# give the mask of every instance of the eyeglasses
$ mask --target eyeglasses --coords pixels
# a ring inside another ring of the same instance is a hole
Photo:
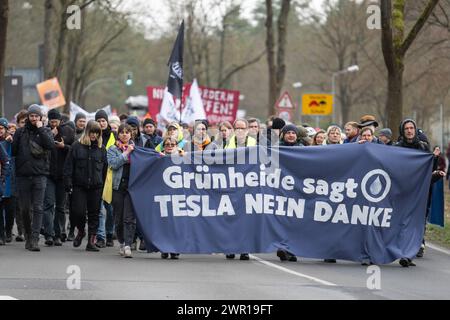
[[[178,144],[164,144],[164,147],[174,147]]]
[[[233,129],[237,131],[238,130],[247,130],[247,128],[237,128]]]
[[[206,131],[206,128],[196,128],[196,130],[202,131]]]

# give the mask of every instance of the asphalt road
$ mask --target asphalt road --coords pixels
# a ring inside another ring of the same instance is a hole
[[[119,256],[116,248],[107,248],[98,253],[84,251],[85,240],[81,248],[73,248],[70,242],[64,243],[62,247],[45,247],[41,242],[41,253],[25,251],[23,243],[13,243],[0,247],[0,299],[104,299],[120,299],[133,300],[138,299],[183,300],[187,299],[216,300],[271,300],[316,299],[336,300],[349,299],[450,299],[450,251],[427,248],[424,258],[416,260],[417,267],[403,268],[397,263],[383,266],[367,274],[368,268],[356,263],[340,261],[336,264],[327,264],[319,260],[301,259],[297,262],[280,262],[275,254],[252,255],[250,261],[226,260],[223,254],[209,255],[181,255],[179,260],[162,260],[158,253],[133,252],[134,259],[126,259]],[[379,281],[369,281],[372,289],[367,286],[368,278],[380,274]],[[80,282],[74,280],[73,270],[79,270]],[[69,286],[76,287],[78,283],[81,288],[69,290],[67,284],[69,277]]]

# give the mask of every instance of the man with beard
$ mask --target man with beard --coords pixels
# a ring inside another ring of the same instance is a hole
[[[419,139],[418,133],[417,126],[414,120],[410,119],[406,119],[401,122],[399,133],[400,131],[400,136],[399,140],[396,144],[396,146],[419,150],[430,153],[429,147],[427,143]],[[433,183],[445,176],[445,172],[438,170],[433,165],[432,179],[431,183]],[[404,267],[415,266],[415,265],[410,258],[406,258],[404,257],[399,260],[400,265]],[[424,249],[424,244],[420,249]],[[425,215],[425,220],[426,218],[427,212]],[[430,202],[430,196],[428,200]]]
[[[16,168],[17,186],[22,210],[26,241],[25,248],[31,251],[41,251],[38,245],[43,216],[43,205],[45,193],[47,176],[49,175],[49,165],[50,167],[49,154],[54,147],[54,140],[50,129],[43,126],[42,117],[42,112],[39,106],[34,104],[29,107],[27,119],[24,127],[18,129],[14,136],[12,147],[12,155],[16,157]],[[32,209],[33,218],[31,216],[31,205]]]

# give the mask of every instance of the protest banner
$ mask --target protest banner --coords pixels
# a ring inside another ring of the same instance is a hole
[[[308,148],[272,148],[269,164],[264,147],[257,147],[209,151],[202,153],[188,153],[183,157],[162,156],[157,153],[138,148],[132,155],[129,189],[139,226],[144,235],[146,244],[151,244],[162,252],[201,253],[269,253],[281,248],[301,257],[339,259],[357,261],[369,260],[377,264],[389,263],[401,257],[413,258],[419,249],[423,237],[427,199],[431,179],[432,155],[415,150],[368,143]]]

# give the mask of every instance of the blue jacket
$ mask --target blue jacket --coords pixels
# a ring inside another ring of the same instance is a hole
[[[6,141],[0,141],[0,153],[1,171],[0,196],[6,197],[10,197],[15,190],[15,170],[11,170],[11,154],[12,152],[11,143]]]
[[[107,150],[107,154],[108,166],[112,169],[113,173],[113,190],[118,190],[120,185],[121,180],[123,171],[123,166],[128,163],[129,163],[128,156],[123,154],[122,152],[117,146],[113,145]]]

